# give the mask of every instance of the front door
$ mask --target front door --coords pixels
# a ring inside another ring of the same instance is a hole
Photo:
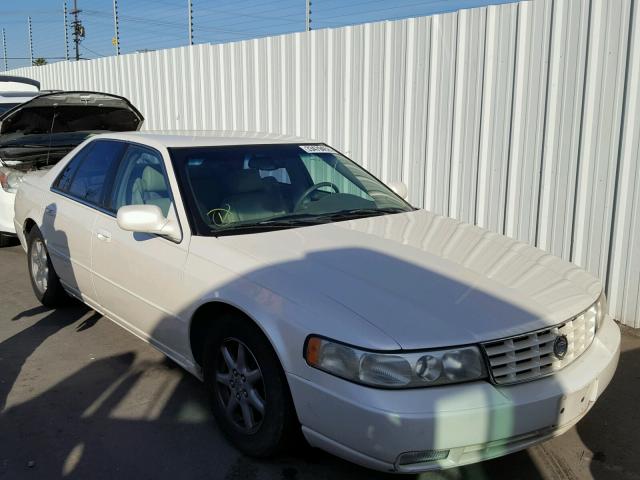
[[[176,212],[163,158],[160,152],[147,147],[131,144],[127,148],[115,178],[107,212],[99,213],[94,224],[93,272],[98,301],[111,318],[136,334],[157,344],[175,355],[189,345],[175,345],[189,336],[177,335],[178,330],[183,331],[185,327],[180,321],[181,297],[183,268],[187,257],[187,242],[185,238],[178,243],[156,235],[130,232],[119,228],[116,217],[118,208],[127,205],[150,204],[159,206],[165,216],[176,217]]]

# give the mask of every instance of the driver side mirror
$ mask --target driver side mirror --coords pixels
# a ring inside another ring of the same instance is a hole
[[[406,185],[401,181],[394,181],[387,184],[387,186],[395,193],[403,199],[406,200],[406,199],[408,195],[408,189]]]
[[[130,205],[119,208],[117,212],[117,223],[120,228],[127,231],[160,235],[177,242],[181,241],[182,236],[177,221],[165,217],[159,207],[155,205]]]

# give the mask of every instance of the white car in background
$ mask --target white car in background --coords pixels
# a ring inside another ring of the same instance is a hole
[[[24,77],[4,75],[0,75],[0,115],[14,107],[31,99],[40,93],[40,82]]]
[[[0,247],[8,245],[15,234],[13,218],[15,194],[25,173],[31,171],[49,169],[74,148],[91,135],[102,132],[137,130],[141,127],[144,119],[138,110],[127,100],[121,97],[104,93],[88,92],[33,92],[33,96],[0,114]]]
[[[327,145],[301,139],[259,135],[210,134],[206,136],[123,133],[91,137],[51,170],[26,176],[16,199],[15,228],[25,249],[34,292],[44,305],[57,306],[70,294],[160,350],[206,383],[219,427],[236,446],[248,455],[267,456],[279,451],[302,432],[310,444],[367,467],[390,472],[418,472],[468,464],[517,451],[565,432],[586,414],[610,382],[619,360],[620,330],[606,311],[601,282],[583,270],[524,243],[413,207],[369,173]]]
[[[5,75],[0,75],[0,117],[8,111],[30,100],[39,94],[40,88],[40,82],[28,78]],[[13,212],[13,199],[14,188],[8,186],[7,170],[0,157],[0,247],[7,245],[10,240],[8,234],[14,234],[12,218]]]

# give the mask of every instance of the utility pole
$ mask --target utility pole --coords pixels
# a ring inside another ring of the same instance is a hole
[[[65,60],[69,61],[69,53],[68,32],[68,28],[67,19],[68,15],[67,4],[66,0],[64,2],[64,6],[63,10],[64,14],[64,30],[65,52]]]
[[[312,3],[311,0],[306,0],[306,24],[305,29],[307,32],[311,30],[311,21],[312,23],[311,16],[311,7]]]
[[[79,46],[82,39],[85,35],[85,31],[80,20],[78,16],[81,11],[77,7],[77,0],[74,0],[73,10],[70,13],[75,17],[72,23],[73,31],[73,41],[75,44],[75,58],[77,62],[80,58]]]
[[[3,54],[4,58],[4,70],[7,71],[8,69],[7,54],[6,37],[6,33],[4,27],[2,30]]]
[[[192,0],[187,0],[188,4],[188,29],[189,45],[193,45],[193,9]]]
[[[29,16],[28,19],[28,29],[29,41],[30,61],[30,65],[33,66],[33,44],[32,29],[32,25],[31,16]]]
[[[113,43],[116,48],[116,54],[120,56],[120,41],[119,28],[118,5],[117,0],[113,0],[113,4],[114,26],[114,31],[115,35],[113,41]]]

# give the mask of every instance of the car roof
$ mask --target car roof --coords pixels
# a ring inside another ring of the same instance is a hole
[[[40,82],[36,80],[25,77],[22,77],[10,75],[0,75],[0,91],[40,91]],[[29,86],[34,88],[25,88],[25,86]]]
[[[36,91],[30,92],[21,91],[19,92],[0,92],[0,104],[15,103],[23,103],[32,99],[40,95],[42,93]]]
[[[202,131],[185,131],[167,130],[151,131],[106,133],[98,135],[92,138],[109,138],[147,144],[152,146],[170,148],[216,146],[251,145],[289,143],[320,143],[315,140],[289,135],[255,132],[229,131],[214,131],[210,130]]]

